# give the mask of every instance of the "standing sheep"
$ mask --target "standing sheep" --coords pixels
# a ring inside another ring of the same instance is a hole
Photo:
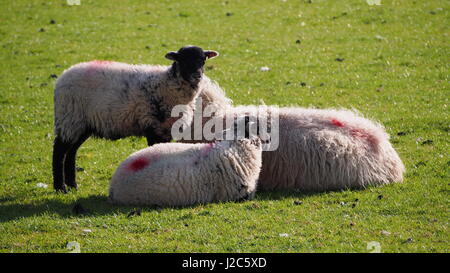
[[[119,204],[136,205],[184,206],[202,203],[244,200],[253,198],[261,166],[261,141],[257,138],[204,144],[167,143],[155,145],[139,151],[127,158],[117,169],[110,184],[109,197],[110,202]]]
[[[132,65],[122,63],[106,61],[94,61],[75,65],[64,72],[56,83],[54,100],[55,106],[55,136],[53,155],[53,166],[54,188],[58,191],[66,191],[64,184],[70,187],[76,188],[75,173],[75,161],[77,149],[91,135],[113,140],[129,136],[145,136],[149,145],[170,140],[170,129],[174,120],[170,116],[170,112],[175,105],[187,105],[184,118],[189,122],[195,105],[194,101],[201,88],[203,72],[203,67],[207,58],[213,58],[219,54],[214,51],[203,51],[200,47],[189,46],[181,48],[178,52],[168,52],[165,57],[173,61],[172,66]]]
[[[296,189],[304,191],[320,191],[337,190],[351,188],[355,189],[362,188],[372,185],[379,185],[403,181],[404,165],[389,141],[389,137],[381,125],[364,118],[351,111],[345,110],[327,110],[283,107],[278,109],[278,148],[273,151],[263,151],[262,158],[262,168],[259,181],[258,188],[262,190]],[[218,118],[223,120],[230,115],[234,117],[248,116],[254,119],[258,116],[258,106],[236,106],[229,109],[224,116]]]

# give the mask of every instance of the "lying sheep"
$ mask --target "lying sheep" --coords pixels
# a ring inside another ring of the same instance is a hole
[[[155,145],[139,151],[127,158],[117,169],[111,181],[109,193],[109,201],[116,204],[137,205],[184,206],[202,203],[244,200],[253,198],[261,166],[261,141],[257,138],[204,144],[167,143]]]
[[[346,110],[326,110],[284,107],[286,108],[278,108],[278,148],[273,151],[263,151],[262,160],[262,167],[258,188],[262,190],[295,189],[306,191],[321,191],[364,188],[371,185],[379,185],[403,181],[404,166],[398,155],[390,143],[389,138],[381,125],[360,116],[354,112]],[[224,116],[218,118],[223,120],[230,116],[237,117],[246,115],[255,118],[258,110],[258,106],[239,106],[230,108]]]
[[[381,125],[364,118],[351,111],[345,110],[327,110],[296,108],[279,108],[279,146],[277,150],[263,153],[263,168],[261,174],[261,188],[266,190],[281,189],[298,189],[304,191],[322,191],[348,189],[358,189],[373,185],[380,185],[403,181],[404,165],[389,141],[389,137]]]
[[[207,58],[213,58],[219,54],[214,51],[203,51],[200,47],[189,46],[181,48],[178,52],[168,52],[165,57],[173,61],[172,66],[132,65],[122,63],[106,61],[95,61],[74,65],[63,73],[56,83],[54,100],[55,106],[55,136],[53,155],[53,166],[54,186],[56,190],[65,192],[64,182],[67,186],[76,188],[75,175],[75,159],[77,150],[88,137],[95,136],[113,140],[129,136],[146,136],[148,145],[171,140],[170,129],[174,119],[169,116],[174,105],[187,105],[184,117],[188,123],[192,117],[195,99],[201,89],[204,63]]]

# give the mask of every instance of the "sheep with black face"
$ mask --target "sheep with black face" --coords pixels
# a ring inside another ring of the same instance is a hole
[[[258,190],[281,190],[294,189],[309,192],[315,192],[348,189],[358,189],[402,181],[405,168],[398,154],[390,142],[388,134],[382,125],[369,119],[365,118],[355,111],[328,109],[315,109],[296,107],[282,107],[280,108],[267,108],[269,117],[275,114],[279,118],[277,124],[278,144],[277,149],[269,151],[263,150],[261,171],[258,184]],[[216,119],[223,124],[222,128],[228,129],[226,125],[226,119],[244,116],[256,121],[259,116],[259,106],[247,105],[229,107],[224,110],[225,114],[203,119],[200,124],[202,128],[212,119]],[[198,140],[180,140],[184,142],[207,142],[207,138]],[[256,134],[265,133],[257,128],[262,124],[258,119]],[[270,119],[265,127],[270,128]]]
[[[187,105],[182,117],[188,125],[191,121],[193,110],[195,106],[194,101],[202,88],[203,68],[206,60],[218,56],[217,51],[205,50],[195,46],[186,46],[175,52],[166,53],[166,58],[173,61],[172,66],[146,65],[132,65],[123,63],[107,61],[94,61],[77,64],[65,71],[58,80],[56,84],[54,97],[55,111],[55,137],[53,153],[53,166],[54,188],[58,191],[66,191],[65,185],[76,188],[75,173],[75,159],[78,148],[91,136],[114,140],[130,136],[143,136],[147,138],[148,145],[170,141],[171,137],[170,130],[175,119],[170,117],[172,108],[177,105]]]

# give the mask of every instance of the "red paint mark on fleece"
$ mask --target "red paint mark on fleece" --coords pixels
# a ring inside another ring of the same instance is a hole
[[[350,134],[354,137],[362,138],[369,142],[373,147],[377,147],[378,143],[378,139],[373,135],[367,132],[362,129],[352,129],[350,132]]]
[[[356,138],[360,138],[366,140],[375,150],[378,146],[378,139],[372,134],[371,134],[363,129],[359,128],[348,128],[351,136]],[[337,127],[345,127],[345,125],[340,121],[335,118],[331,120],[331,124]]]
[[[214,147],[215,145],[215,143],[208,143],[201,149],[199,155],[196,156],[193,162],[194,162],[194,165],[197,165],[201,159],[202,158],[207,157],[208,155]]]
[[[344,124],[338,120],[336,119],[332,119],[331,122],[334,126],[340,127],[344,127]]]
[[[135,172],[140,170],[144,168],[148,165],[149,165],[150,161],[148,158],[144,157],[140,157],[136,159],[129,164],[128,167],[130,170]]]
[[[354,137],[360,138],[366,141],[370,146],[376,153],[378,150],[378,138],[368,132],[367,132],[362,129],[352,129],[351,131],[350,129],[350,134]]]
[[[86,71],[89,76],[91,75],[97,70],[102,67],[110,65],[112,62],[113,61],[95,60],[90,62],[89,63],[89,67],[88,65],[87,71]]]
[[[93,60],[95,61],[91,61],[90,64],[93,66],[100,66],[107,65],[112,63],[112,61],[102,60]]]
[[[214,146],[214,143],[208,143],[201,151],[201,156],[204,157],[208,155],[210,153]]]

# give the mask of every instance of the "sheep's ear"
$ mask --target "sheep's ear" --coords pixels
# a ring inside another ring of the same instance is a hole
[[[257,138],[253,138],[250,140],[251,144],[252,144],[257,147],[260,148],[262,146],[262,142],[261,139]]]
[[[170,52],[165,55],[165,59],[166,58],[173,61],[177,61],[178,53],[173,51]]]
[[[248,141],[250,141],[248,139],[244,138],[240,139],[237,139],[236,142],[240,145],[241,145],[247,142]]]
[[[204,51],[204,54],[208,57],[206,58],[210,59],[214,58],[220,55],[219,54],[217,51],[210,50],[206,50],[208,51]]]

